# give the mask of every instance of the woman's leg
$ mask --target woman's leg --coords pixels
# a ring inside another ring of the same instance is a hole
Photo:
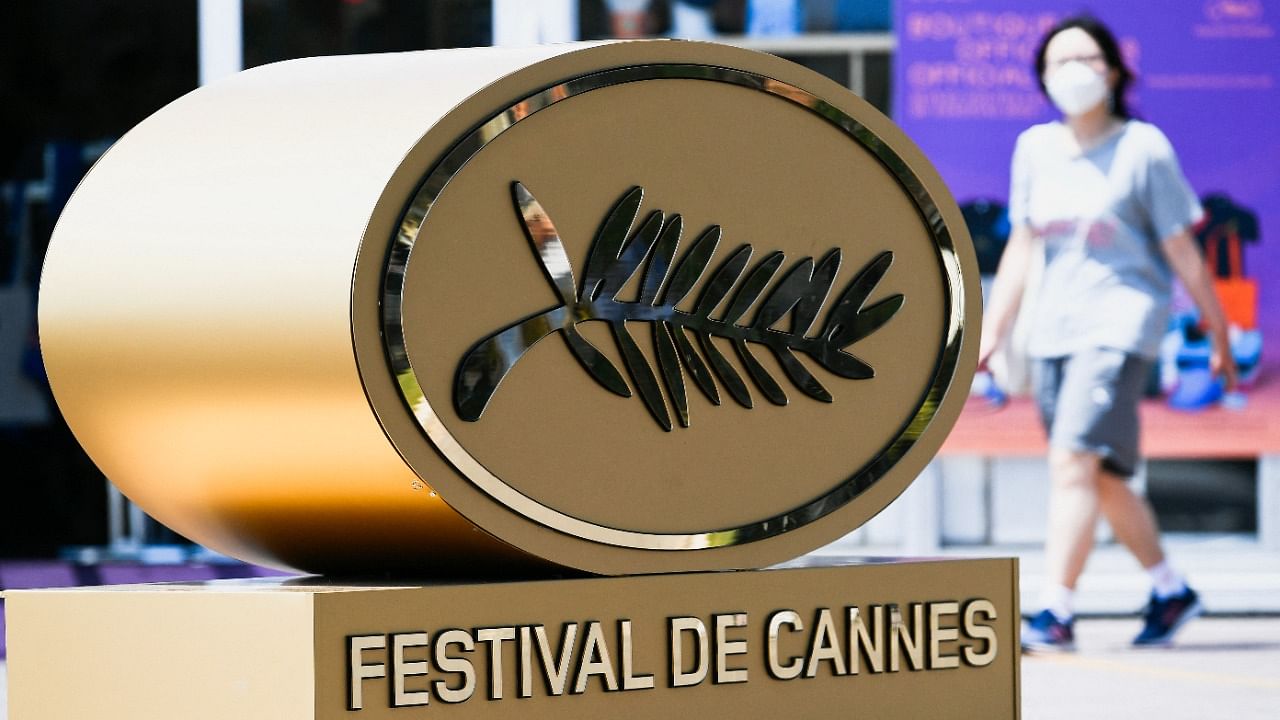
[[[1102,480],[1100,457],[1092,453],[1052,447],[1049,455],[1051,488],[1045,550],[1047,583],[1074,590],[1094,544],[1095,531],[1101,505],[1100,480]]]
[[[1133,492],[1126,482],[1126,478],[1102,471],[1100,481],[1100,499],[1102,511],[1108,519],[1116,536],[1130,551],[1148,573],[1152,584],[1151,596],[1145,611],[1143,628],[1134,640],[1134,644],[1139,646],[1167,644],[1182,625],[1202,612],[1198,594],[1188,587],[1180,573],[1168,563],[1161,547],[1156,519],[1150,503],[1143,497]]]
[[[1149,365],[1146,361],[1118,350],[1099,347],[1076,353],[1065,360],[1055,403],[1053,422],[1049,424],[1051,492],[1046,555],[1047,580],[1068,591],[1074,589],[1093,545],[1099,512],[1107,512],[1122,540],[1133,547],[1145,565],[1158,563],[1161,556],[1153,518],[1143,502],[1114,475],[1114,471],[1136,467],[1138,460],[1138,408]]]
[[[1164,561],[1165,557],[1161,547],[1154,512],[1147,500],[1133,492],[1125,478],[1103,471],[1099,483],[1099,496],[1101,508],[1118,540],[1124,544],[1145,569],[1151,569]]]

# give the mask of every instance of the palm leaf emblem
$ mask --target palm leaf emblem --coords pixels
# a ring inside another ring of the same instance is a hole
[[[673,428],[668,401],[681,426],[689,427],[686,375],[715,406],[721,404],[721,387],[737,403],[751,409],[754,401],[747,381],[711,338],[728,340],[752,385],[772,404],[787,405],[789,396],[756,356],[757,349],[773,354],[793,387],[817,401],[833,402],[832,395],[801,361],[800,355],[841,378],[870,379],[876,371],[847,349],[888,322],[902,306],[905,298],[898,293],[868,305],[867,301],[892,264],[893,253],[885,250],[865,264],[838,296],[820,328],[813,330],[841,266],[841,251],[835,248],[818,260],[808,256],[789,266],[771,286],[786,262],[783,252],[772,252],[751,265],[752,246],[743,244],[710,269],[723,234],[718,224],[705,229],[681,255],[682,217],[654,210],[636,226],[644,190],[635,186],[621,197],[603,221],[592,244],[580,285],[559,235],[546,210],[520,182],[512,184],[514,203],[534,252],[559,301],[557,305],[524,318],[480,340],[464,356],[457,371],[454,393],[456,411],[466,421],[478,421],[504,378],[531,347],[550,334],[561,333],[571,353],[595,381],[618,396],[631,397],[633,385],[653,417],[666,431]],[[610,359],[586,339],[576,327],[586,321],[608,322],[631,385]],[[648,324],[657,364],[656,372],[640,348],[632,329],[641,323]],[[621,298],[621,290],[643,269],[639,290],[633,299]],[[697,291],[691,310],[677,309]],[[749,323],[743,317],[758,302],[758,308]]]

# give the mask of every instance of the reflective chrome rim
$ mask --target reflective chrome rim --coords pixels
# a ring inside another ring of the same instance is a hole
[[[401,219],[388,256],[382,288],[382,330],[388,360],[404,401],[430,442],[471,483],[503,506],[545,527],[589,541],[626,548],[649,550],[693,550],[732,546],[773,537],[794,530],[829,515],[869,489],[903,458],[933,421],[955,374],[964,330],[963,276],[952,238],[936,204],[920,180],[882,138],[838,108],[805,90],[775,79],[737,69],[691,64],[650,64],[614,68],[574,78],[534,93],[489,118],[452,147],[427,175]],[[718,82],[761,91],[802,107],[843,131],[880,161],[912,200],[933,241],[946,287],[946,336],[932,380],[912,416],[889,443],[865,465],[826,494],[786,512],[738,527],[691,533],[650,533],[604,526],[562,513],[516,490],[488,470],[455,439],[425,395],[409,359],[404,335],[403,302],[404,277],[423,223],[448,182],[482,148],[523,119],[558,102],[601,88],[654,79],[679,79]]]

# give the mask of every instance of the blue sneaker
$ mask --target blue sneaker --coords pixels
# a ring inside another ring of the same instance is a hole
[[[1041,652],[1067,652],[1075,650],[1072,619],[1062,623],[1050,610],[1045,609],[1024,623],[1021,635],[1021,644],[1024,651]]]
[[[1160,600],[1153,592],[1144,611],[1144,625],[1142,630],[1133,641],[1134,646],[1159,646],[1169,644],[1177,631],[1190,620],[1203,613],[1203,608],[1196,593],[1188,587],[1181,594]]]

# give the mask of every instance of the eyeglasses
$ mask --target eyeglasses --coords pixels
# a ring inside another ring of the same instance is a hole
[[[1071,62],[1080,62],[1098,68],[1105,68],[1107,64],[1105,56],[1100,54],[1095,54],[1064,57],[1047,63],[1048,70],[1056,70]]]

